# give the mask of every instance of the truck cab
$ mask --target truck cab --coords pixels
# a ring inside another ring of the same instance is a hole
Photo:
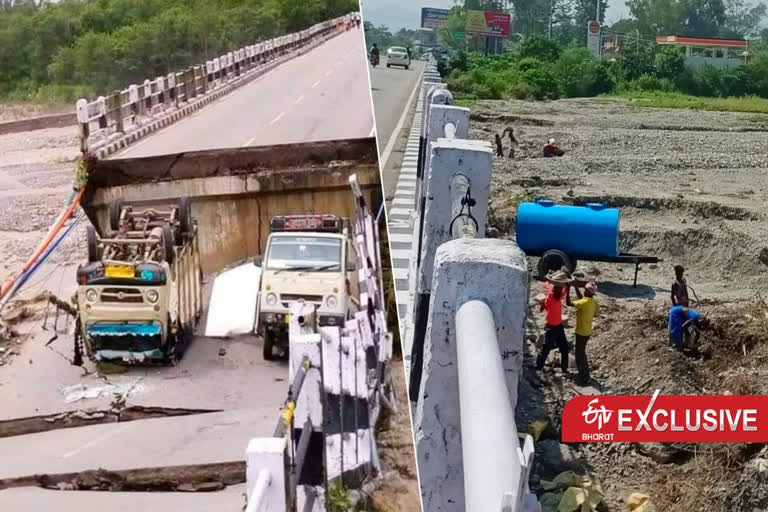
[[[357,301],[357,279],[350,239],[341,219],[334,215],[275,216],[271,221],[270,232],[263,260],[258,307],[256,331],[264,340],[264,359],[274,360],[276,347],[283,354],[287,352],[290,308],[293,303],[300,301],[316,306],[316,317],[319,326],[342,326],[359,308]]]

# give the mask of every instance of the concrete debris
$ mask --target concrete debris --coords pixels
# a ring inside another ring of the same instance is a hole
[[[552,434],[552,430],[551,425],[548,419],[544,419],[531,422],[528,427],[528,432],[536,443],[539,441],[545,433]]]
[[[109,384],[89,387],[82,383],[62,388],[61,392],[66,403],[71,403],[86,399],[96,399],[100,397],[111,395],[118,395],[126,397],[133,394],[142,393],[146,391],[139,383],[141,379],[137,379],[133,384]]]
[[[634,493],[627,498],[627,512],[656,512],[656,508],[650,500],[650,496],[640,493]]]
[[[567,471],[558,475],[553,481],[541,481],[545,494],[540,500],[542,504],[542,512],[595,512],[602,501],[604,496],[600,483],[586,476],[581,476],[572,471]],[[559,500],[548,497],[545,501],[544,497],[548,494],[554,494]],[[558,505],[555,507],[556,500]]]

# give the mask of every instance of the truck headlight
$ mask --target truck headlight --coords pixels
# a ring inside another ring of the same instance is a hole
[[[266,298],[266,301],[267,305],[272,306],[276,305],[278,301],[277,295],[273,293],[269,293]]]
[[[85,294],[87,302],[95,303],[98,299],[98,294],[96,290],[91,288],[90,288],[88,289],[87,289]]]
[[[338,300],[335,295],[331,295],[327,297],[326,301],[326,305],[331,309],[335,309],[338,305]]]
[[[153,289],[151,289],[146,291],[146,297],[149,302],[154,304],[158,301],[159,297],[159,295],[157,291]]]

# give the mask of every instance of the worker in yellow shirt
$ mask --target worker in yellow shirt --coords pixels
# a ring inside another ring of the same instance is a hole
[[[578,286],[574,286],[578,300],[571,302],[570,287],[566,299],[567,306],[576,308],[577,313],[575,335],[575,357],[578,374],[578,379],[577,383],[580,385],[588,385],[590,381],[589,368],[589,364],[586,352],[586,346],[592,334],[593,319],[597,312],[597,305],[594,299],[597,292],[597,287],[596,283],[591,281],[585,285],[583,296]]]

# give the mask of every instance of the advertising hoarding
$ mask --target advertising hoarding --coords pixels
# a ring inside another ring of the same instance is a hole
[[[448,17],[450,11],[446,9],[440,9],[423,7],[421,15],[421,28],[435,28],[445,22]]]
[[[511,15],[507,13],[490,12],[471,10],[466,10],[467,18],[466,33],[469,35],[474,35],[490,37],[509,37],[510,33]]]

